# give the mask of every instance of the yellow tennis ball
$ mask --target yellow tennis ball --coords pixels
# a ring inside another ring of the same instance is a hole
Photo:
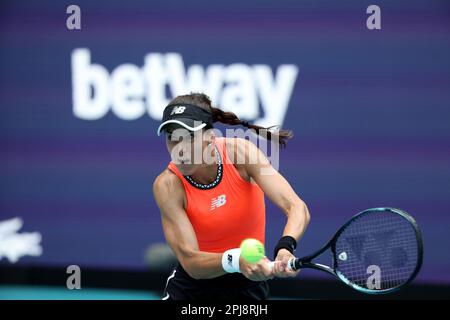
[[[250,238],[246,239],[242,242],[240,247],[241,251],[241,255],[245,261],[246,260],[249,263],[256,263],[260,261],[265,255],[265,251],[264,246],[259,240]]]

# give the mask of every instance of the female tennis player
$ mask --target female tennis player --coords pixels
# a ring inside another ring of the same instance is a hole
[[[292,131],[281,130],[274,132],[241,120],[233,113],[224,111],[212,106],[209,97],[199,92],[174,98],[164,110],[163,118],[156,134],[166,133],[166,144],[172,160],[167,167],[154,181],[153,193],[161,213],[163,230],[167,241],[177,257],[179,263],[167,280],[163,300],[209,299],[220,300],[263,300],[268,298],[268,280],[274,277],[294,277],[297,273],[287,268],[287,264],[307,226],[310,218],[307,206],[293,190],[287,181],[272,166],[262,151],[247,139],[219,137],[214,133],[213,122],[219,122],[230,125],[242,125],[269,139],[277,138],[280,146],[286,146],[286,140],[292,137]],[[246,262],[240,255],[240,243],[247,238],[256,238],[264,244],[265,236],[265,211],[264,194],[287,215],[287,221],[274,253],[276,264],[271,268],[267,257],[254,264]],[[197,162],[196,153],[202,155]]]

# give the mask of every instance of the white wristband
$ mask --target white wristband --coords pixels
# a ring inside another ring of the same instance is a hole
[[[240,248],[236,248],[234,249],[230,249],[224,252],[222,256],[222,266],[224,270],[228,273],[235,273],[240,272],[239,263],[240,258],[241,250]]]

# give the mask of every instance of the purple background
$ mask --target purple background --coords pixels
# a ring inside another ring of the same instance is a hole
[[[299,73],[283,126],[295,131],[296,137],[281,154],[281,172],[310,207],[312,221],[296,253],[301,256],[317,249],[353,214],[370,207],[387,206],[401,208],[415,216],[422,229],[425,246],[424,266],[417,281],[450,283],[448,243],[450,239],[450,7],[448,1],[376,1],[382,11],[382,30],[370,31],[365,26],[367,1],[234,1],[214,2],[204,1],[111,1],[100,4],[77,0],[82,12],[82,31],[67,31],[65,24],[67,6],[74,3],[65,1],[3,2],[0,6],[0,220],[18,216],[25,218],[24,230],[42,232],[44,253],[40,258],[23,258],[20,263],[91,266],[137,269],[145,268],[144,251],[150,243],[164,241],[159,214],[152,193],[152,182],[170,161],[163,140],[154,135],[158,122],[146,115],[135,121],[123,121],[110,113],[98,121],[86,121],[73,117],[70,59],[73,48],[90,48],[92,62],[102,64],[111,72],[118,65],[129,62],[141,67],[146,54],[152,52],[180,52],[186,66],[236,63],[269,64],[273,69],[284,63],[298,65]],[[282,231],[284,220],[283,213],[267,201],[267,246],[270,253]],[[315,271],[305,271],[304,276],[320,276]]]

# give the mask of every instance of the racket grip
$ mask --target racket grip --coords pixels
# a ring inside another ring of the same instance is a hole
[[[291,270],[297,271],[297,270],[301,269],[302,265],[302,263],[300,259],[298,258],[293,258],[289,260],[288,265],[288,266],[290,269]]]
[[[293,258],[289,260],[287,267],[290,270],[297,270],[297,268],[295,268],[295,262],[296,258]],[[269,268],[272,270],[276,262],[274,261],[270,261],[268,264]]]

